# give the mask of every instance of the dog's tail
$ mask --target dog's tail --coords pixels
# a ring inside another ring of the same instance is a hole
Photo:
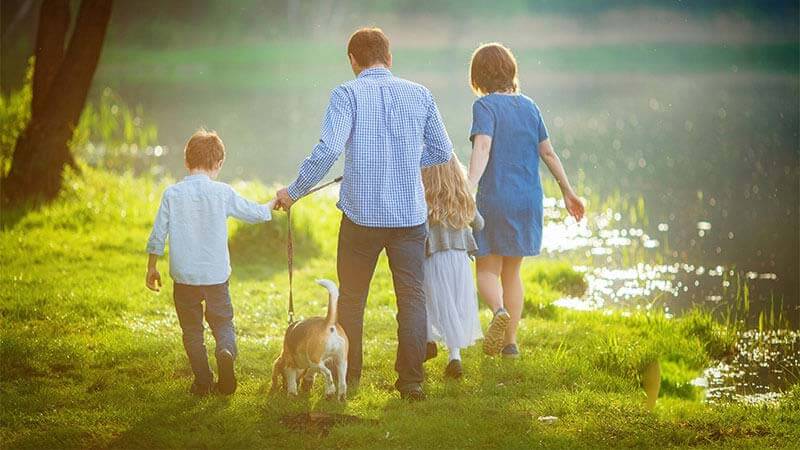
[[[326,318],[326,325],[331,326],[335,325],[337,321],[337,311],[339,292],[338,288],[334,282],[326,279],[318,279],[316,282],[327,289],[329,293],[329,299],[328,310]]]

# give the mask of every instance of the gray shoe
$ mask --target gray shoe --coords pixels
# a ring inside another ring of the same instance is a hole
[[[217,391],[223,395],[230,395],[235,392],[237,385],[234,370],[234,358],[230,351],[224,348],[217,356],[217,359],[219,374],[217,386]]]
[[[509,344],[505,346],[504,346],[502,350],[502,357],[505,358],[509,358],[514,359],[519,357],[520,355],[516,344]]]
[[[483,349],[484,353],[490,356],[498,355],[503,347],[503,343],[505,336],[505,332],[510,320],[510,316],[504,308],[500,308],[495,313],[493,318],[488,327],[483,343]]]

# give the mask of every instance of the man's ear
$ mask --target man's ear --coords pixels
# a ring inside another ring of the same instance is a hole
[[[389,54],[387,66],[388,69],[391,69],[392,67],[393,60],[392,55],[390,52]]]

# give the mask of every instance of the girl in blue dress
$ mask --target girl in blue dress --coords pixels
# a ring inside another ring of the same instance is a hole
[[[471,86],[478,97],[473,106],[473,120],[470,136],[473,146],[469,169],[469,182],[478,188],[476,200],[477,208],[485,220],[484,228],[473,233],[477,243],[477,272],[478,292],[495,314],[486,333],[483,347],[486,354],[515,358],[519,353],[516,342],[516,331],[522,313],[523,293],[520,270],[523,257],[540,254],[543,223],[543,194],[539,172],[539,157],[543,160],[558,182],[569,214],[580,222],[584,213],[584,205],[570,185],[562,165],[551,144],[538,106],[528,97],[519,92],[516,60],[509,49],[499,43],[481,45],[473,54],[470,66]]]

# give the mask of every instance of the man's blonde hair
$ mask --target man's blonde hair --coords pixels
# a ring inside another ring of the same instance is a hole
[[[201,128],[188,139],[184,151],[184,155],[186,164],[189,169],[200,169],[213,170],[220,161],[224,160],[225,156],[225,148],[221,139],[214,130],[210,131]]]
[[[464,169],[457,157],[454,153],[448,163],[422,168],[422,179],[425,189],[425,195],[428,207],[428,216],[430,224],[447,226],[457,229],[465,228],[473,221],[476,213],[476,205],[468,184]]]

